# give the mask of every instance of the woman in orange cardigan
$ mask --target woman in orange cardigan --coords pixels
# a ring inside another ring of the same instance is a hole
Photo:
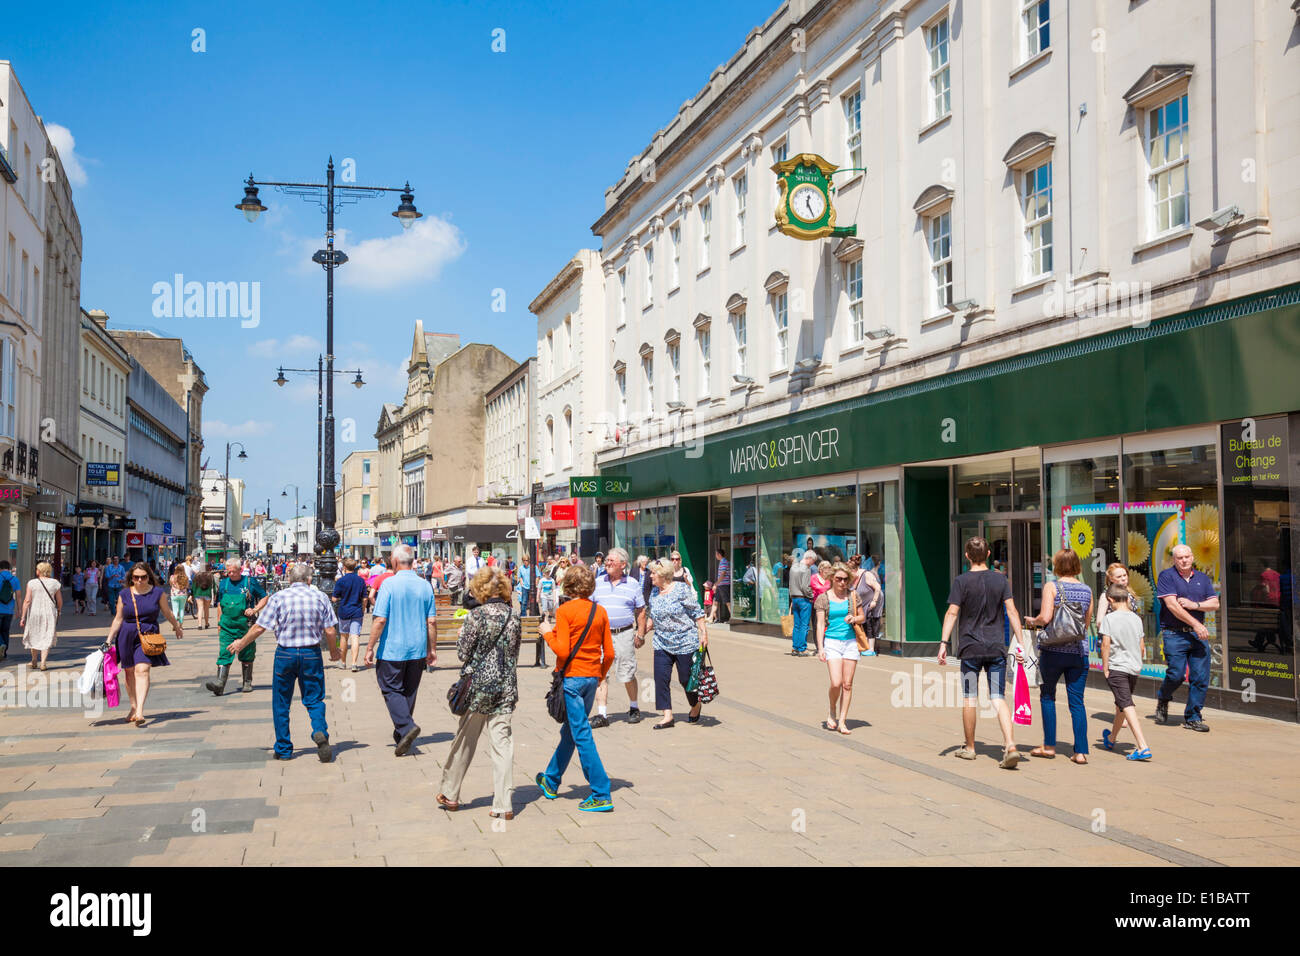
[[[614,662],[614,650],[608,616],[604,608],[590,600],[596,582],[592,568],[577,563],[565,572],[564,588],[567,600],[556,612],[556,625],[543,635],[557,658],[556,671],[562,668],[572,652],[573,658],[564,674],[563,682],[567,719],[561,730],[560,741],[546,771],[536,775],[536,782],[546,799],[556,799],[561,779],[576,749],[582,769],[591,789],[590,796],[579,805],[580,811],[605,812],[614,810],[610,796],[610,782],[596,749],[588,717],[598,685]]]

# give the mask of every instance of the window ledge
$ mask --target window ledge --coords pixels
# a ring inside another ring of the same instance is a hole
[[[626,326],[626,321],[624,320],[619,322],[616,326],[616,331],[622,331]]]
[[[711,266],[706,266],[697,273],[697,280],[701,279],[710,272]]]
[[[1167,233],[1133,247],[1133,255],[1138,256],[1153,249],[1191,237],[1194,231],[1193,227],[1189,225],[1172,232]]]
[[[789,375],[789,369],[781,369],[774,372],[769,375],[769,382],[773,382],[783,378],[787,378]]]
[[[1049,46],[1048,48],[1031,57],[1011,70],[1009,74],[1009,82],[1015,81],[1017,77],[1028,71],[1038,64],[1051,58],[1053,48]]]
[[[951,121],[952,113],[950,112],[943,116],[929,123],[918,130],[918,140],[924,139],[932,132],[938,129]]]
[[[668,292],[666,296],[670,298],[676,294],[680,291],[680,283],[672,288]]]
[[[860,356],[864,351],[865,347],[865,343],[857,343],[846,348],[839,353],[838,360],[843,361]]]
[[[648,312],[652,310],[654,304],[652,300],[643,307],[642,311],[643,315]]]
[[[858,172],[842,183],[836,185],[835,189],[837,193],[841,193],[848,188],[857,184],[864,178],[864,173]]]
[[[746,243],[743,242],[732,249],[729,255],[734,258],[746,250]]]
[[[1013,299],[1021,295],[1041,288],[1053,282],[1055,278],[1053,273],[1047,273],[1012,289],[1010,293]]]
[[[922,320],[921,325],[921,330],[926,331],[949,324],[954,319],[954,313],[946,311]]]

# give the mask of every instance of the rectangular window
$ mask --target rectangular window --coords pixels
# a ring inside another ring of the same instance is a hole
[[[618,400],[618,421],[621,423],[627,423],[627,395],[626,372],[623,368],[615,372],[615,389]]]
[[[1188,225],[1189,220],[1188,129],[1188,96],[1183,95],[1148,112],[1147,139],[1148,180],[1151,205],[1151,237]]]
[[[12,304],[15,286],[15,275],[17,267],[17,250],[15,237],[11,234],[8,238],[8,245],[6,261],[5,296]]]
[[[928,221],[928,232],[930,256],[931,260],[932,314],[936,314],[952,302],[951,212],[945,212]]]
[[[778,367],[784,368],[788,366],[789,359],[788,352],[788,334],[789,330],[788,315],[788,294],[783,292],[773,297],[776,335]]]
[[[15,438],[15,396],[16,356],[13,343],[7,339],[0,342],[0,394],[0,434],[10,438]]]
[[[732,319],[734,350],[734,356],[735,374],[743,376],[748,375],[747,356],[747,340],[746,313],[742,311],[733,315]]]
[[[565,355],[564,356],[566,369],[574,367],[574,337],[572,315],[567,315],[564,320],[563,328],[564,334]]]
[[[710,262],[709,254],[710,250],[712,210],[710,200],[703,200],[699,205],[699,211],[701,228],[700,271],[709,268]]]
[[[773,164],[783,162],[788,159],[789,145],[788,139],[783,139],[772,147],[772,154]]]
[[[644,250],[645,276],[645,305],[652,304],[653,298],[654,274],[654,253],[652,245],[647,244]]]
[[[698,330],[697,334],[700,362],[700,398],[708,398],[711,394],[711,330],[706,327]]]
[[[926,41],[929,54],[929,86],[931,110],[930,121],[937,120],[951,113],[951,96],[949,62],[949,22],[946,16],[926,30]]]
[[[626,323],[627,315],[627,272],[626,267],[618,271],[619,309],[618,315],[620,327]]]
[[[675,341],[667,344],[667,354],[670,365],[671,376],[670,389],[670,400],[674,402],[680,401],[680,344]]]
[[[676,290],[680,285],[680,262],[681,228],[680,224],[671,227],[669,231],[671,250],[671,264],[670,287]]]
[[[747,206],[747,175],[743,172],[733,178],[733,187],[735,198],[735,213],[734,230],[735,236],[734,247],[738,248],[745,244],[745,222]]]
[[[1023,194],[1025,277],[1026,280],[1052,273],[1052,189],[1051,162],[1024,173]]]
[[[28,292],[29,283],[30,261],[28,254],[24,251],[21,257],[20,288],[19,303],[18,312],[26,316],[27,312]]]
[[[849,323],[850,343],[855,345],[863,342],[865,335],[863,303],[863,284],[862,259],[855,259],[845,264],[845,281],[849,304]]]
[[[1023,0],[1022,9],[1022,33],[1023,39],[1022,60],[1026,60],[1049,48],[1050,44],[1050,19],[1049,0]]]
[[[862,164],[861,129],[861,90],[856,90],[842,98],[845,123],[845,154],[849,159],[848,165],[853,168],[860,168]]]
[[[371,484],[371,460],[367,458],[362,461],[362,485],[367,486]]]
[[[368,494],[362,494],[362,521],[366,522],[370,521],[370,516],[371,496]]]
[[[553,330],[549,330],[546,336],[544,349],[542,359],[542,368],[544,380],[548,381],[554,377],[554,357],[555,353],[554,334]]]

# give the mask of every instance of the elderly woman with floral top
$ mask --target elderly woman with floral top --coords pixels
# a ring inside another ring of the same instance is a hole
[[[653,729],[666,729],[674,726],[675,722],[671,706],[671,680],[674,663],[683,689],[688,686],[694,650],[708,645],[704,612],[697,602],[694,589],[683,581],[674,581],[676,566],[673,561],[661,560],[650,564],[649,569],[655,587],[659,589],[648,601],[648,613],[642,617],[636,646],[641,646],[647,629],[653,629],[655,695],[656,707],[661,713],[661,721],[653,725]],[[699,722],[702,705],[695,692],[687,691],[686,696],[691,707],[687,722]]]
[[[494,777],[494,796],[491,817],[512,820],[514,815],[512,803],[513,745],[511,722],[518,695],[516,670],[521,640],[520,618],[511,610],[511,583],[500,568],[485,567],[476,572],[469,585],[469,593],[479,604],[470,611],[460,632],[457,654],[467,670],[472,669],[472,679],[467,712],[462,716],[446,762],[437,801],[439,806],[449,811],[458,810],[462,782],[475,753],[479,738],[486,732]]]

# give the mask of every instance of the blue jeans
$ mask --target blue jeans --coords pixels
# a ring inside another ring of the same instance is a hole
[[[793,629],[792,633],[793,651],[806,651],[812,608],[812,602],[806,597],[792,597],[791,602],[791,607],[793,618]]]
[[[1039,662],[1041,682],[1040,697],[1044,734],[1044,747],[1055,748],[1057,740],[1055,698],[1056,686],[1061,677],[1065,680],[1068,703],[1072,721],[1074,744],[1074,753],[1088,755],[1087,714],[1083,699],[1088,673],[1088,661],[1084,655],[1054,651],[1046,647],[1039,650]]]
[[[1161,634],[1167,665],[1166,674],[1157,696],[1159,701],[1169,702],[1182,683],[1185,669],[1188,675],[1189,692],[1184,714],[1184,721],[1199,721],[1209,685],[1211,658],[1209,645],[1194,634],[1162,629]]]
[[[108,585],[107,590],[108,604],[110,613],[115,614],[117,609],[118,599],[121,589],[121,585]]]
[[[599,681],[596,677],[566,677],[563,682],[568,721],[562,726],[560,740],[545,774],[547,782],[553,789],[557,789],[576,748],[583,772],[590,786],[592,797],[610,800],[610,782],[595,746],[588,717]]]
[[[293,751],[290,735],[290,722],[289,711],[295,684],[301,687],[302,700],[309,714],[313,732],[329,734],[325,717],[324,694],[325,675],[320,645],[308,647],[277,647],[274,658],[272,710],[276,735],[275,752],[282,757],[290,757]]]

